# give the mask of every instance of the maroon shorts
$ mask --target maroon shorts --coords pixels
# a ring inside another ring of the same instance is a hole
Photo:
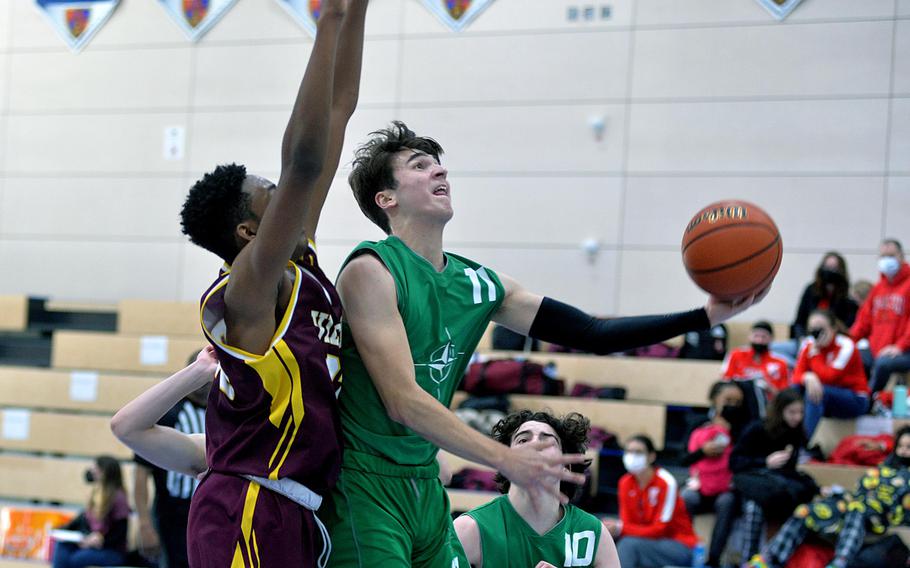
[[[320,568],[327,562],[330,546],[327,535],[313,512],[286,498],[244,478],[210,472],[198,487],[191,501],[187,533],[189,563],[192,568],[273,568],[283,567]]]

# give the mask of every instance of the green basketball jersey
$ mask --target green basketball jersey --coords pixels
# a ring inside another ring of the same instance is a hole
[[[476,521],[480,534],[483,566],[500,568],[513,567],[520,568],[533,567],[543,560],[555,566],[576,567],[594,566],[595,559],[602,528],[602,522],[594,516],[570,504],[565,506],[563,518],[546,534],[540,535],[515,511],[507,495],[503,495],[490,502],[465,513]]]
[[[399,238],[392,236],[383,241],[360,243],[344,263],[363,253],[376,255],[390,272],[394,280],[397,294],[397,306],[405,327],[418,385],[446,406],[450,405],[455,390],[461,381],[472,354],[504,297],[504,288],[496,274],[477,263],[453,254],[445,253],[446,266],[440,273],[425,259],[410,249]],[[391,420],[358,352],[346,322],[343,326],[342,351],[343,386],[339,399],[342,426],[346,448],[379,456],[401,465],[428,465],[433,463],[438,448],[411,430]]]

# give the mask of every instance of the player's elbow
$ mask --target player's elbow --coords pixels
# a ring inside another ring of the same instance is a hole
[[[110,421],[110,427],[112,432],[117,439],[124,443],[127,443],[132,433],[132,429],[126,414],[122,409],[114,415]]]

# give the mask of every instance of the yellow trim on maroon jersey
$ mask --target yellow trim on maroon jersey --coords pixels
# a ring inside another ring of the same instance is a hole
[[[287,458],[300,429],[305,412],[302,390],[302,380],[300,368],[292,352],[284,340],[280,340],[272,348],[269,355],[256,360],[246,362],[259,376],[266,391],[271,397],[269,420],[276,428],[280,428],[282,423],[288,421],[284,431],[269,461],[269,479],[279,479],[278,472]],[[280,448],[284,448],[280,460],[273,467],[274,459],[278,454]],[[289,426],[293,423],[292,430]]]
[[[241,521],[241,530],[243,539],[242,543],[238,542],[232,559],[231,568],[258,568],[261,564],[258,551],[258,545],[256,542],[255,532],[252,527],[254,513],[259,494],[260,486],[258,483],[251,481],[247,490]],[[246,552],[246,557],[250,559],[249,565],[245,562],[243,553],[244,549]]]
[[[228,284],[230,276],[230,270],[226,270],[221,279],[211,290],[201,302],[200,311],[200,320],[203,331],[208,339],[229,354],[244,361],[257,360],[267,356],[273,347],[281,340],[289,325],[296,306],[303,275],[299,266],[289,261],[287,266],[294,270],[294,280],[290,298],[282,318],[271,341],[269,351],[263,354],[255,354],[229,345],[217,336],[219,335],[214,329],[210,330],[205,323],[205,308],[212,296]],[[223,319],[219,322],[224,324]]]

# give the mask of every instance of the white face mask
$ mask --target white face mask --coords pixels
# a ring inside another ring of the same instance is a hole
[[[900,268],[900,262],[896,257],[890,256],[881,256],[878,262],[879,271],[888,278],[891,278],[896,275]]]
[[[647,458],[644,454],[630,453],[623,453],[623,463],[625,468],[629,473],[636,474],[641,472],[647,468]]]

